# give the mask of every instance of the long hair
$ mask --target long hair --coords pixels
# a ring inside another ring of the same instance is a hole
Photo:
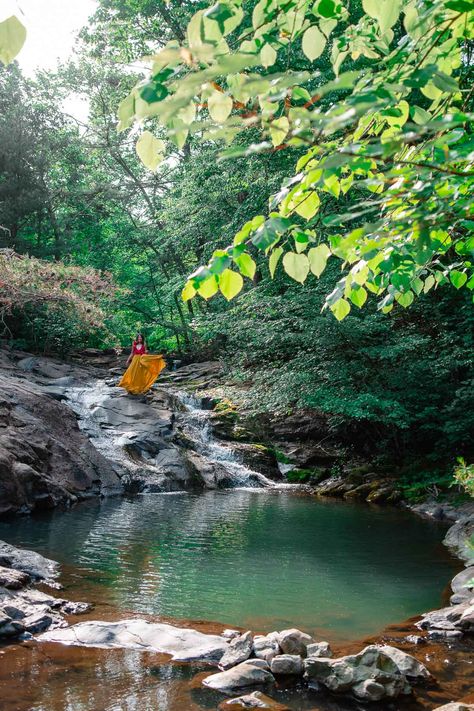
[[[144,347],[146,347],[146,343],[144,335],[140,332],[138,332],[135,337],[135,343],[138,343],[138,338],[141,337],[142,339],[142,344],[143,342]]]

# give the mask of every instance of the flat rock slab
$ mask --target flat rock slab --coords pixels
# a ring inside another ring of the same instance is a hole
[[[107,648],[128,648],[159,652],[171,655],[174,661],[197,661],[201,660],[217,663],[223,655],[228,646],[228,641],[217,635],[206,634],[195,630],[175,627],[164,623],[152,623],[139,619],[130,619],[117,622],[91,621],[79,623],[64,629],[59,629],[47,632],[39,637],[39,641],[55,642],[67,645]]]

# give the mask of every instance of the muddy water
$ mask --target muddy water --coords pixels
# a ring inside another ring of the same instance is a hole
[[[440,605],[448,581],[460,566],[441,545],[444,529],[401,511],[334,502],[326,503],[283,491],[237,491],[179,495],[148,495],[125,500],[83,504],[67,512],[57,512],[0,524],[0,539],[34,549],[63,563],[64,597],[92,601],[96,607],[85,619],[118,619],[133,615],[171,620],[215,633],[230,625],[262,632],[295,625],[333,643],[340,653],[361,649],[361,639],[370,637],[396,639],[415,630],[409,625],[387,628],[392,621],[404,619]],[[0,708],[4,711],[90,711],[215,709],[222,696],[200,686],[200,678],[209,671],[206,666],[170,664],[165,656],[132,651],[71,648],[48,644],[30,643],[0,650]],[[440,702],[462,697],[472,688],[472,648],[449,649],[443,645],[405,648],[420,657],[435,673],[440,685],[418,690],[415,699],[393,703],[391,709],[432,709]],[[294,709],[344,711],[353,707],[350,702],[292,688],[277,688],[271,694]]]

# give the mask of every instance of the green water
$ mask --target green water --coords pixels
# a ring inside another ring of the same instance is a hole
[[[407,512],[339,502],[326,502],[284,491],[236,490],[178,495],[147,495],[128,500],[112,500],[80,505],[71,510],[0,523],[0,538],[38,551],[75,569],[67,596],[79,599],[86,586],[95,586],[115,609],[189,619],[211,620],[267,631],[294,625],[330,640],[350,640],[379,632],[384,627],[440,605],[444,588],[457,568],[441,543],[445,530],[440,526],[420,519]]]

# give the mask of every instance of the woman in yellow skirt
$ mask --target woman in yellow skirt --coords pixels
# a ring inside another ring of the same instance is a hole
[[[145,339],[142,334],[138,333],[132,345],[131,352],[127,360],[127,369],[119,383],[119,387],[123,387],[131,394],[143,394],[149,390],[162,370],[166,367],[166,362],[161,355],[148,355]]]

